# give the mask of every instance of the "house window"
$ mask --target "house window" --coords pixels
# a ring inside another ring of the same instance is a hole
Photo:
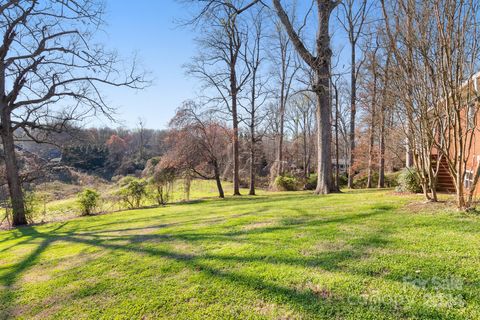
[[[473,185],[474,175],[473,171],[467,170],[465,174],[464,183],[464,187],[468,189],[470,189]]]

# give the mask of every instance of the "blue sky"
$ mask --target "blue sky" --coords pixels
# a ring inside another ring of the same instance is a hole
[[[108,89],[104,91],[110,104],[118,109],[116,118],[124,125],[131,128],[135,127],[139,118],[144,119],[148,128],[165,128],[169,120],[183,100],[193,97],[194,93],[194,80],[186,77],[182,68],[183,64],[187,63],[195,51],[192,30],[178,27],[175,20],[185,16],[182,5],[173,0],[138,0],[134,1],[120,0],[107,0],[107,13],[105,19],[108,25],[104,27],[107,37],[107,48],[116,49],[123,58],[128,58],[136,54],[146,70],[154,80],[153,86],[139,92],[123,88],[119,89]],[[118,126],[105,121],[92,120],[91,125],[101,126],[105,125]]]
[[[135,129],[140,118],[144,120],[148,128],[162,129],[166,128],[176,109],[185,100],[196,96],[196,80],[186,76],[182,65],[189,62],[191,57],[195,55],[195,32],[190,28],[180,27],[176,21],[187,18],[189,14],[183,4],[173,0],[138,0],[134,1],[120,0],[107,0],[107,12],[105,18],[107,24],[104,28],[105,34],[105,41],[108,48],[117,50],[122,57],[129,58],[136,54],[141,63],[143,68],[149,72],[154,81],[152,86],[144,90],[136,91],[124,88],[111,88],[104,90],[107,100],[111,106],[117,108],[116,118],[120,124],[113,124],[106,120],[92,119],[85,126],[124,126]],[[339,41],[339,29],[331,27],[334,32],[333,47],[335,52],[343,46],[341,69],[345,68],[345,51],[350,49],[343,39]],[[336,20],[333,15],[332,22]]]

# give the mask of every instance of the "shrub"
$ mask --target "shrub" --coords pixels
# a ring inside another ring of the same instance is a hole
[[[419,180],[417,170],[413,168],[405,168],[398,176],[398,182],[397,191],[400,192],[406,192],[417,193],[422,192],[422,189],[421,184]]]
[[[100,199],[100,196],[98,192],[94,190],[86,188],[82,192],[78,194],[78,202],[82,211],[82,215],[89,215],[94,211],[98,204],[98,200]]]
[[[297,178],[289,176],[283,175],[285,176],[278,176],[275,180],[274,184],[277,189],[281,191],[295,191],[299,189],[299,182]]]
[[[318,178],[318,177],[317,173],[314,173],[310,175],[306,180],[304,187],[305,190],[315,190],[317,186]]]
[[[317,185],[317,177],[318,177],[316,173],[315,174],[311,174],[306,180],[304,187],[305,190],[315,190]]]
[[[353,184],[354,188],[360,189],[367,188],[368,176],[367,172],[363,172],[361,173],[356,175],[353,180]],[[378,172],[373,172],[372,175],[371,186],[373,187],[377,187],[378,183],[378,179],[379,177]]]
[[[142,202],[142,200],[147,194],[146,186],[147,184],[145,180],[132,177],[127,177],[123,179],[118,183],[122,186],[118,193],[124,203],[131,209],[135,208],[139,208]]]
[[[40,200],[36,193],[32,191],[29,191],[24,193],[24,197],[25,213],[28,223],[33,223],[33,221],[34,215],[38,208],[40,204]]]
[[[397,187],[398,185],[398,180],[399,176],[401,173],[401,171],[396,171],[398,172],[394,172],[386,173],[385,176],[385,187],[392,188]]]
[[[340,174],[339,177],[339,186],[342,187],[346,187],[348,184],[348,176],[347,178],[346,174]]]
[[[401,172],[391,172],[389,173],[385,173],[384,178],[384,187],[388,188],[398,187],[398,177]],[[368,176],[369,175],[365,172],[359,174],[354,177],[354,188],[367,188]],[[372,184],[372,188],[376,188],[378,186],[379,176],[378,172],[372,172],[372,178],[371,182]],[[345,185],[347,185],[347,179],[345,176]]]
[[[149,184],[154,188],[152,193],[154,198],[159,205],[165,205],[169,202],[173,188],[173,184],[176,178],[176,170],[173,168],[159,168],[157,167],[153,175],[149,180]]]

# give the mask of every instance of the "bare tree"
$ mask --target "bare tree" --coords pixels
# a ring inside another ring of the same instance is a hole
[[[341,169],[346,167],[347,160],[349,157],[349,134],[348,130],[349,126],[350,112],[350,100],[349,83],[344,78],[343,74],[338,73],[336,74],[332,74],[332,81],[331,86],[333,91],[332,100],[332,107],[334,107],[334,111],[332,115],[334,118],[334,148],[335,168],[334,181],[336,186],[340,191],[340,183]]]
[[[293,133],[294,141],[300,141],[294,144],[297,145],[301,145],[301,151],[295,150],[295,154],[301,156],[301,166],[303,170],[303,176],[305,179],[309,177],[311,170],[312,153],[314,146],[312,139],[315,125],[315,97],[309,92],[299,92],[292,96],[289,105],[289,119],[293,124],[291,129]]]
[[[187,72],[203,81],[205,88],[214,88],[217,97],[210,97],[210,102],[221,106],[220,111],[228,113],[231,118],[233,130],[232,140],[233,150],[233,179],[234,195],[240,195],[239,160],[239,93],[249,80],[251,70],[245,62],[247,53],[247,44],[248,39],[245,26],[239,15],[260,1],[253,1],[243,6],[243,1],[219,1],[213,0],[205,1],[193,1],[195,3],[200,3],[201,7],[200,13],[192,22],[200,24],[202,36],[197,39],[201,52],[187,68]]]
[[[393,1],[389,6],[382,0],[382,7],[389,44],[393,54],[396,70],[395,75],[398,80],[405,84],[406,90],[398,96],[406,108],[408,131],[410,143],[425,195],[429,199],[436,200],[436,187],[439,165],[443,160],[453,181],[456,193],[458,209],[467,209],[471,207],[476,185],[480,176],[480,167],[472,151],[477,130],[475,125],[478,114],[478,80],[476,75],[480,53],[478,29],[478,18],[479,6],[478,1],[431,0],[420,3],[404,0]],[[396,15],[395,19],[391,18],[393,10]]]
[[[39,1],[11,0],[2,2],[0,8],[2,41],[0,47],[0,135],[2,139],[8,184],[14,213],[13,224],[17,226],[26,224],[24,199],[18,171],[18,165],[15,153],[15,134],[20,131],[35,141],[42,142],[40,133],[63,131],[69,122],[80,120],[90,114],[103,114],[109,117],[112,110],[105,102],[100,92],[104,85],[137,87],[143,82],[142,77],[136,74],[135,67],[127,71],[119,67],[118,60],[115,54],[98,45],[93,45],[92,38],[95,31],[102,24],[103,2],[94,0],[57,0]]]
[[[339,104],[340,106],[339,97],[339,86],[338,82],[341,77],[337,77],[334,79],[332,79],[332,88],[334,92],[335,109],[334,116],[335,121],[334,124],[335,156],[335,178],[334,182],[337,189],[340,190],[340,178],[339,157],[340,150],[339,145],[339,127],[340,123],[339,122],[340,115]]]
[[[385,164],[386,142],[386,127],[388,106],[390,102],[390,90],[391,92],[390,83],[390,75],[391,71],[390,65],[391,57],[391,53],[387,51],[386,59],[382,74],[383,76],[383,86],[381,95],[379,127],[379,169],[378,188],[385,188]]]
[[[396,95],[398,113],[403,121],[404,131],[408,134],[404,137],[408,142],[408,149],[412,151],[414,164],[426,199],[436,201],[436,185],[438,166],[434,171],[432,163],[436,133],[432,132],[435,126],[435,120],[432,116],[431,109],[438,102],[439,94],[435,79],[424,76],[429,74],[427,65],[423,64],[421,50],[417,50],[415,43],[421,38],[426,36],[425,29],[414,25],[418,22],[415,18],[421,7],[416,7],[413,2],[403,0],[399,2],[391,2],[389,7],[381,0],[382,9],[385,20],[386,33],[388,37],[388,48],[392,53],[394,60],[395,76],[392,81],[399,90]],[[403,21],[397,20],[392,20],[390,16],[394,10],[396,15],[398,11],[402,12]],[[424,9],[427,16],[431,14],[428,4]],[[421,24],[428,23],[429,19],[423,18]],[[407,156],[407,168],[409,163]],[[422,76],[417,75],[422,72]]]
[[[137,127],[139,138],[139,152],[140,160],[146,161],[147,159],[145,154],[146,134],[146,122],[143,118],[139,118],[137,122]]]
[[[317,107],[316,115],[317,123],[317,141],[318,155],[317,159],[318,165],[318,180],[316,194],[327,194],[336,190],[333,183],[331,151],[331,109],[330,90],[331,76],[330,72],[331,68],[331,57],[329,25],[331,14],[340,1],[324,0],[316,0],[318,26],[316,42],[315,55],[309,51],[292,24],[291,20],[285,11],[279,0],[273,0],[273,3],[280,20],[284,26],[296,50],[300,56],[311,69],[314,74],[314,82],[312,86],[312,91],[316,93]]]
[[[262,109],[270,94],[267,85],[268,80],[262,72],[262,66],[264,65],[265,57],[263,45],[265,39],[264,30],[264,23],[265,15],[262,7],[250,16],[251,25],[253,30],[249,35],[250,39],[246,59],[247,66],[250,70],[250,78],[247,85],[248,89],[246,101],[248,105],[241,104],[247,115],[246,119],[250,137],[249,145],[250,159],[250,168],[249,195],[255,195],[256,174],[257,156],[256,158],[257,144],[262,139],[262,134],[258,132],[259,128],[265,117],[265,113]]]
[[[227,146],[232,133],[221,123],[212,119],[211,111],[207,110],[202,110],[201,106],[193,101],[186,101],[181,108],[178,109],[175,116],[170,123],[172,130],[169,135],[169,141],[172,146],[162,160],[162,164],[167,167],[179,168],[183,171],[192,172],[202,179],[213,179],[216,181],[219,197],[224,199],[224,192],[221,181],[221,169],[225,162]]]
[[[369,138],[368,149],[367,182],[367,188],[372,188],[373,182],[373,174],[374,148],[377,119],[378,100],[379,78],[380,69],[379,67],[380,59],[378,52],[380,49],[378,38],[376,38],[374,47],[369,48],[368,46],[365,50],[365,61],[366,65],[364,69],[363,80],[364,91],[366,96],[365,101],[365,105],[370,117],[368,123]]]
[[[367,16],[367,0],[363,0],[359,1],[355,0],[343,0],[340,4],[343,10],[343,17],[338,19],[347,33],[351,48],[350,73],[351,77],[350,82],[351,87],[350,94],[351,94],[350,99],[351,106],[350,115],[350,152],[348,178],[348,187],[353,189],[353,183],[355,156],[355,134],[356,126],[355,126],[357,110],[357,80],[359,71],[365,59],[361,59],[357,64],[357,45],[363,30]]]
[[[296,60],[293,49],[291,40],[279,21],[274,21],[275,30],[272,36],[274,50],[270,51],[270,56],[274,70],[273,72],[278,83],[278,109],[276,113],[278,128],[276,139],[276,158],[274,163],[271,168],[270,177],[272,185],[276,177],[284,173],[284,157],[285,117],[287,104],[292,90],[292,85],[296,75],[299,70],[299,65]]]

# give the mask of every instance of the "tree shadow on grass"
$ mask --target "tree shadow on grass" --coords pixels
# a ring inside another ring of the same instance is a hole
[[[227,197],[219,201],[212,201],[208,206],[215,207],[224,207],[227,203],[231,203],[235,205],[235,206],[250,205],[253,203],[257,204],[268,203],[274,201],[277,203],[284,201],[289,202],[293,200],[300,201],[310,199],[315,199],[313,193],[299,193],[295,192],[290,194],[273,194],[263,195],[249,196],[247,195],[239,197]]]
[[[39,245],[26,257],[0,278],[0,283],[6,288],[0,296],[0,300],[6,307],[0,315],[8,318],[16,308],[13,304],[15,299],[14,285],[25,271],[37,263],[42,252],[56,241],[77,243],[118,252],[137,253],[165,259],[179,263],[193,272],[200,272],[210,277],[215,277],[235,287],[239,286],[255,292],[265,300],[285,304],[293,309],[310,317],[341,317],[349,309],[357,310],[360,315],[365,306],[357,304],[359,298],[354,294],[327,294],[307,288],[296,288],[266,279],[261,276],[248,275],[232,271],[224,267],[218,268],[212,267],[212,262],[229,263],[232,267],[240,263],[247,264],[262,263],[281,266],[285,265],[307,268],[312,267],[334,272],[351,272],[344,266],[369,256],[372,249],[386,247],[389,243],[388,237],[395,229],[377,229],[353,240],[349,248],[328,250],[309,257],[275,256],[262,254],[240,255],[226,255],[207,253],[199,254],[183,253],[173,250],[165,250],[144,244],[149,241],[156,241],[166,243],[177,240],[187,241],[191,243],[202,240],[213,240],[238,242],[240,236],[261,234],[293,229],[303,226],[318,228],[335,223],[358,223],[393,210],[391,206],[375,207],[369,212],[362,214],[350,214],[337,217],[324,218],[311,221],[301,218],[284,220],[280,226],[221,233],[213,233],[181,232],[177,234],[135,234],[113,238],[102,230],[85,232],[70,231],[61,232],[62,225],[46,233],[41,233],[33,228],[23,228],[19,231],[32,240],[41,240]],[[402,311],[393,301],[378,307],[374,306],[376,312],[384,316],[392,314],[407,317],[411,311]],[[413,316],[443,318],[447,317],[438,311],[419,308]],[[115,232],[135,231],[136,228],[116,229]],[[111,243],[120,239],[127,241],[126,245]],[[163,229],[166,224],[159,224],[156,229]],[[219,222],[225,219],[215,220],[209,222]],[[205,221],[205,219],[195,219],[195,221]]]
[[[366,213],[358,214],[359,213],[346,214],[330,217],[322,217],[311,219],[312,215],[310,214],[302,214],[306,211],[299,209],[294,209],[302,215],[298,216],[281,219],[279,225],[267,226],[258,228],[251,230],[240,230],[230,231],[224,234],[230,236],[234,236],[258,234],[270,233],[294,229],[298,229],[300,227],[307,227],[312,228],[326,226],[333,224],[348,223],[352,224],[366,220],[375,216],[382,215],[389,211],[392,211],[396,208],[392,206],[384,206],[381,208],[375,208]]]
[[[243,213],[226,215],[225,212],[217,212],[211,213],[216,216],[210,218],[198,217],[198,210],[193,209],[188,212],[183,212],[178,215],[160,215],[151,217],[127,219],[119,219],[119,221],[104,223],[97,223],[88,228],[84,228],[83,230],[91,230],[91,233],[113,232],[120,231],[128,231],[149,229],[157,229],[199,223],[199,222],[206,223],[214,223],[250,215],[254,215],[262,212],[261,210],[249,211]],[[147,227],[143,226],[136,228],[127,228],[112,230],[104,230],[109,227],[120,226],[126,224],[133,224],[145,222],[151,222],[163,218],[187,218],[193,216],[194,218],[184,220],[170,223],[163,223]],[[82,232],[85,234],[88,232]]]
[[[307,267],[319,267],[325,270],[336,271],[342,268],[342,264],[353,261],[365,256],[371,247],[380,247],[385,245],[389,242],[384,238],[385,230],[368,234],[365,238],[360,238],[352,248],[348,250],[333,251],[324,253],[313,258],[300,258],[253,256],[227,256],[215,254],[188,254],[167,250],[137,246],[133,240],[128,246],[102,243],[96,240],[82,239],[72,236],[62,237],[62,241],[77,243],[100,247],[114,251],[136,252],[177,262],[195,272],[201,272],[208,276],[217,278],[235,287],[239,286],[259,293],[263,299],[286,304],[298,312],[306,314],[310,317],[322,317],[327,315],[336,317],[341,316],[348,311],[357,310],[360,314],[365,306],[361,304],[358,296],[334,293],[332,295],[316,291],[309,288],[300,289],[283,285],[258,276],[246,275],[239,272],[227,271],[225,267],[219,268],[212,267],[212,261],[229,262],[233,265],[240,263],[250,263],[261,262],[261,263]],[[407,316],[410,311],[406,313],[398,309],[398,305],[393,301],[391,303],[385,302],[376,311],[384,316],[395,313],[401,316]],[[437,311],[419,308],[421,316],[441,318],[444,316]]]
[[[13,266],[5,269],[13,269],[0,276],[0,285],[3,287],[0,293],[0,301],[3,306],[0,310],[0,319],[9,318],[14,298],[14,286],[23,273],[31,267],[36,264],[41,254],[54,242],[59,240],[57,236],[53,234],[49,234],[39,233],[34,227],[23,227],[16,229],[24,236],[29,238],[21,243],[25,244],[36,240],[41,239],[40,244],[29,254],[19,262]],[[53,230],[51,232],[55,233],[64,227],[65,223],[61,224]]]
[[[166,228],[193,225],[199,222],[209,225],[207,229],[213,227],[218,226],[218,223],[229,222],[233,223],[233,219],[259,215],[267,209],[261,208],[257,210],[228,216],[229,217],[213,217],[209,219],[196,218],[178,222],[160,224],[146,227],[124,228],[117,228],[108,230],[88,231],[86,232],[73,230],[58,233],[57,236],[70,236],[95,238],[99,241],[131,241],[131,243],[169,241],[178,240],[192,242],[212,241],[221,242],[250,242],[255,243],[253,236],[289,231],[303,227],[314,228],[327,226],[331,224],[335,224],[347,222],[351,224],[358,223],[362,223],[368,219],[394,209],[392,206],[385,206],[380,209],[376,207],[369,212],[361,214],[352,214],[323,218],[312,219],[310,214],[303,214],[302,210],[294,209],[302,214],[295,217],[280,219],[277,224],[270,226],[262,226],[252,229],[241,228],[249,225],[250,221],[243,221],[225,226],[220,226],[225,232],[218,231],[212,232],[199,232],[197,228],[190,229],[160,234],[154,234],[152,232],[162,230],[167,231]],[[128,234],[135,231],[142,232],[142,235]],[[319,232],[329,232],[329,230],[322,228]],[[152,234],[144,234],[143,231],[151,231]],[[242,238],[247,235],[249,238]],[[236,228],[237,230],[229,231]]]

